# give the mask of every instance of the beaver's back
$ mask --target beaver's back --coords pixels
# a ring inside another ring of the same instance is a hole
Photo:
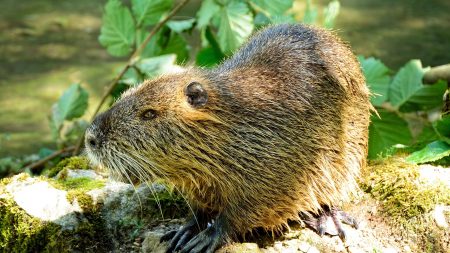
[[[357,61],[350,49],[329,31],[301,25],[282,25],[269,28],[254,36],[231,58],[206,75],[218,93],[217,102],[212,98],[211,104],[220,103],[210,109],[226,126],[220,134],[222,138],[217,159],[227,170],[214,172],[222,182],[216,182],[216,189],[224,189],[214,206],[221,212],[225,205],[234,212],[227,213],[230,219],[236,221],[237,230],[245,230],[256,226],[269,227],[282,224],[288,219],[296,219],[299,211],[317,212],[323,204],[331,206],[345,199],[355,186],[355,179],[364,163],[367,150],[367,135],[369,119],[369,93]],[[217,140],[209,137],[213,151],[217,146]]]

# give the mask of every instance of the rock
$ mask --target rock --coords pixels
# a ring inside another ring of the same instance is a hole
[[[0,182],[0,246],[11,252],[38,252],[47,251],[51,252],[72,251],[84,251],[87,247],[92,251],[108,252],[112,251],[127,252],[141,247],[140,235],[143,231],[145,224],[151,224],[160,219],[162,214],[166,217],[174,217],[188,212],[183,200],[173,197],[160,185],[143,185],[136,187],[123,183],[99,181],[91,178],[98,178],[94,173],[87,170],[70,172],[64,167],[65,176],[59,180],[41,177],[31,177],[25,174],[21,174]],[[166,224],[165,229],[174,229],[175,223]],[[149,248],[152,236],[148,236],[145,246]],[[161,233],[166,232],[162,228]]]
[[[261,249],[260,249],[256,243],[233,243],[231,244],[226,246],[216,251],[216,253],[262,253]]]
[[[44,221],[49,221],[60,225],[62,230],[72,230],[76,228],[83,217],[75,214],[83,211],[77,202],[70,203],[67,198],[67,192],[62,190],[56,189],[47,182],[38,180],[34,178],[28,177],[24,179],[20,176],[15,176],[6,187],[6,191],[10,194],[19,207],[32,216],[40,219]]]
[[[444,213],[445,209],[450,210],[450,207],[446,207],[442,205],[437,205],[434,210],[433,209],[432,215],[437,226],[445,229],[449,227],[448,223],[446,220],[446,218]]]
[[[161,233],[151,231],[146,233],[144,241],[142,243],[141,253],[165,253],[166,250],[168,245],[167,242],[160,243],[160,239],[163,234]]]
[[[399,251],[394,248],[390,247],[391,248],[384,248],[382,249],[382,253],[396,253]]]
[[[105,179],[105,178],[97,173],[93,170],[79,170],[65,169],[67,170],[63,171],[65,173],[58,173],[58,176],[57,174],[56,179],[62,179],[62,177],[73,178],[89,178],[93,180],[100,180]]]
[[[364,253],[365,251],[354,246],[351,246],[347,248],[348,253]],[[376,252],[375,249],[374,252]]]
[[[305,253],[309,251],[308,250],[312,247],[311,246],[309,243],[302,241],[304,242],[300,242],[298,248],[300,251]]]
[[[425,164],[419,166],[419,178],[421,181],[426,183],[430,185],[434,185],[442,183],[443,184],[450,188],[450,177],[449,168],[446,168],[438,167],[431,165]]]
[[[306,252],[309,253],[320,253],[320,252],[316,247],[312,247]]]

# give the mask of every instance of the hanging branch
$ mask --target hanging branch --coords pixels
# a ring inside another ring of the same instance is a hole
[[[184,0],[178,4],[166,17],[153,27],[153,28],[140,46],[134,50],[132,54],[124,67],[108,86],[107,90],[103,95],[92,116],[91,123],[107,99],[118,84],[120,80],[130,67],[132,67],[139,58],[139,55],[149,42],[154,36],[164,25],[168,21],[185,5],[190,1],[188,0]],[[78,140],[73,151],[73,155],[77,155],[79,152],[84,139],[84,132]]]
[[[120,80],[129,68],[133,66],[138,59],[140,54],[145,47],[149,42],[155,35],[164,25],[168,21],[184,6],[190,1],[188,0],[184,0],[178,4],[166,17],[153,27],[153,28],[140,46],[134,50],[132,54],[124,67],[108,86],[107,90],[106,90],[97,106],[91,119],[91,121],[93,120],[111,93],[118,84]],[[60,155],[65,153],[72,152],[72,155],[77,155],[79,152],[84,139],[84,132],[78,140],[75,146],[68,147],[60,149],[45,157],[23,168],[33,170],[42,166],[49,161],[54,158]]]
[[[56,157],[62,154],[70,152],[74,150],[75,148],[74,146],[70,146],[56,151],[40,160],[33,163],[29,165],[25,166],[24,170],[26,170],[28,169],[32,171],[43,166],[47,162]]]

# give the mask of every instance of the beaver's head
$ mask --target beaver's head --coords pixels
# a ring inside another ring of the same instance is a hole
[[[198,72],[186,71],[186,72],[162,77],[148,81],[125,92],[120,99],[107,111],[97,116],[86,132],[85,143],[88,156],[93,163],[103,166],[111,170],[112,174],[120,179],[130,181],[141,180],[168,179],[172,181],[178,177],[192,175],[203,170],[204,163],[209,147],[203,141],[207,132],[213,131],[214,125],[220,124],[213,114],[216,97],[214,89]],[[189,172],[185,170],[194,170]]]

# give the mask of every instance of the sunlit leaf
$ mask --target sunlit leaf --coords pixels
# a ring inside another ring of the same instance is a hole
[[[417,164],[431,162],[436,161],[449,155],[450,155],[450,144],[447,143],[443,141],[434,141],[426,146],[426,147],[420,150],[413,153],[406,158],[406,161]]]
[[[273,17],[283,15],[288,9],[292,8],[293,2],[292,0],[250,0],[251,3],[255,5],[256,8],[260,11],[266,12],[268,15]]]
[[[306,6],[305,13],[303,19],[303,23],[308,24],[313,24],[316,22],[318,14],[318,12],[317,8],[313,6],[311,0],[307,0],[306,2]]]
[[[75,118],[81,117],[85,112],[87,108],[88,104],[88,95],[87,91],[82,88],[79,84],[72,84],[63,94],[59,99],[57,103],[52,106],[51,123],[51,127],[54,137],[57,136],[65,120],[71,120]]]
[[[329,29],[334,27],[334,22],[339,13],[340,8],[340,4],[338,0],[334,0],[330,2],[324,10],[324,27]]]
[[[172,20],[167,22],[166,24],[171,30],[179,33],[192,28],[195,22],[195,20],[194,18],[190,18],[185,20],[175,21]]]
[[[132,0],[132,10],[138,27],[156,24],[166,12],[170,10],[172,6],[172,0]]]
[[[218,13],[220,9],[220,5],[219,5],[213,0],[204,0],[198,12],[197,13],[197,26],[198,28],[202,28],[206,27],[209,23],[212,17]]]
[[[423,86],[422,81],[423,76],[426,69],[422,68],[421,62],[418,60],[410,60],[405,66],[401,68],[395,76],[390,86],[389,93],[389,100],[392,105],[397,109],[417,93]]]
[[[168,55],[163,55],[155,57],[143,59],[139,61],[136,65],[136,66],[140,71],[141,72],[145,74],[147,78],[151,78],[159,75],[179,69],[179,68],[175,63],[176,59],[176,55],[174,54],[170,54]]]
[[[218,41],[221,48],[223,52],[228,53],[232,52],[240,46],[251,33],[253,29],[253,19],[249,9],[245,3],[236,1],[230,1],[226,6],[222,6],[220,10],[220,22],[218,30]]]
[[[371,119],[371,123],[369,129],[369,158],[376,158],[378,154],[397,144],[402,144],[407,145],[411,143],[412,137],[406,121],[401,118],[396,114],[379,108],[378,112],[380,117],[379,119],[376,115],[372,115]]]
[[[440,80],[436,84],[430,85],[424,85],[413,94],[405,103],[400,106],[399,110],[403,112],[422,111],[428,110],[439,107],[442,107],[443,103],[443,95],[447,88],[447,82]]]
[[[371,103],[376,106],[381,106],[387,99],[389,87],[390,79],[389,73],[390,71],[381,61],[372,57],[366,58],[359,56],[358,58],[361,64],[364,75],[365,75],[366,81],[370,89],[373,94],[371,98]]]
[[[100,44],[107,48],[107,50],[111,55],[116,56],[124,56],[128,54],[132,51],[134,43],[135,33],[135,25],[129,9],[123,6],[119,0],[109,0],[105,7],[105,11],[103,15],[103,23],[100,34],[99,39]]]

